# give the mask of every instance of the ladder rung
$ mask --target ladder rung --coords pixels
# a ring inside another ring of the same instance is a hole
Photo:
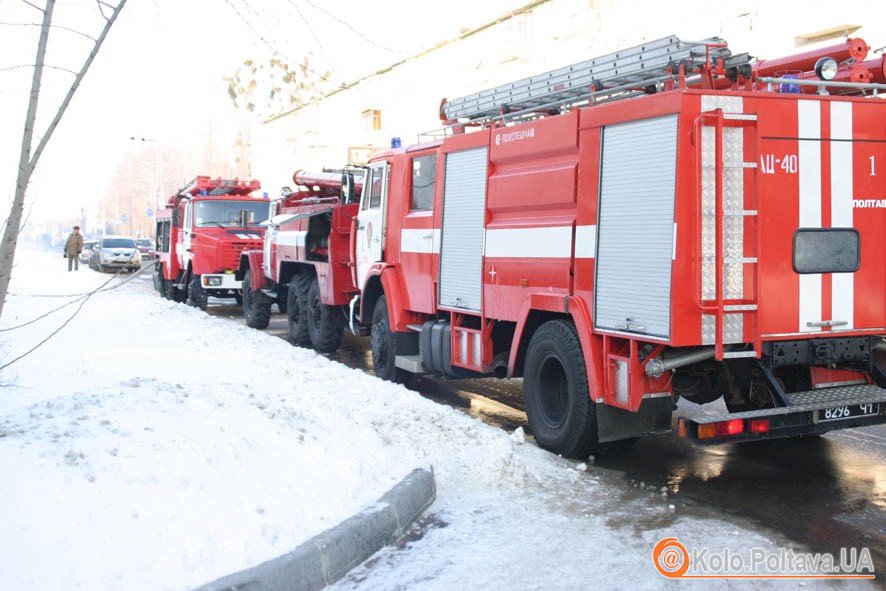
[[[759,260],[755,257],[742,257],[740,258],[725,258],[724,262],[733,264],[737,263],[744,264],[756,264]]]
[[[757,162],[736,162],[734,163],[724,163],[723,166],[724,169],[753,169],[757,168]],[[706,170],[712,170],[716,168],[716,164],[705,164],[703,168]]]
[[[726,120],[734,120],[753,121],[757,120],[757,114],[735,113],[723,113],[723,118]]]
[[[757,355],[755,351],[736,351],[734,352],[724,352],[722,356],[726,359],[739,358],[747,358],[756,357]]]
[[[738,304],[736,305],[724,305],[724,311],[727,312],[756,311],[758,308],[756,304]]]
[[[728,216],[755,216],[758,214],[757,210],[751,210],[738,209],[734,210],[725,210],[724,214]],[[706,214],[711,216],[711,213]]]

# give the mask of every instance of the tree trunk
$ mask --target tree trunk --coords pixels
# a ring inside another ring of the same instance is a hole
[[[105,21],[104,27],[52,119],[37,145],[32,151],[34,127],[52,14],[56,0],[46,0],[38,45],[31,90],[22,141],[19,165],[14,199],[0,245],[0,318],[2,316],[14,261],[14,256],[21,227],[25,196],[30,179],[43,151],[62,118],[82,80],[98,53],[110,30],[127,0],[120,0],[109,16],[105,16],[103,9],[111,6],[102,1],[98,3],[99,10]]]
[[[22,138],[19,164],[14,199],[0,245],[0,318],[4,307],[12,270],[17,242],[21,227],[26,189],[33,171],[31,160],[31,151],[40,89],[44,67],[45,57],[55,0],[47,0],[40,32],[29,100]]]

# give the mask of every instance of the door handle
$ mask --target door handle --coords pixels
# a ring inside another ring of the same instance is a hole
[[[433,234],[427,234],[422,236],[422,239],[429,240],[430,240],[433,238]]]

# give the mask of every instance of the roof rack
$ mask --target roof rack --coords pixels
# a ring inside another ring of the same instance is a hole
[[[724,68],[735,68],[750,63],[750,56],[743,54],[733,56],[723,39],[715,37],[700,41],[684,41],[672,35],[612,53],[452,100],[441,103],[441,119],[448,123],[465,122],[474,124],[506,115],[510,118],[568,106],[592,100],[622,98],[655,91],[660,83],[677,78],[679,65],[685,65],[684,72],[688,73],[699,65],[721,61]]]

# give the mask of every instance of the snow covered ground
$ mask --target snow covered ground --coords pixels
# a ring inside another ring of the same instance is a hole
[[[753,545],[774,549],[787,541],[701,514],[653,490],[632,489],[592,466],[588,472],[456,411],[245,326],[164,300],[133,284],[93,296],[64,330],[31,355],[0,373],[0,508],[0,589],[187,589],[284,553],[375,499],[416,466],[434,466],[440,493],[418,538],[384,552],[337,585],[337,589],[444,589],[461,588],[572,589],[592,586],[609,589],[701,588],[703,581],[670,582],[656,573],[650,558],[653,545],[662,537],[677,536],[684,544],[743,549]],[[85,269],[68,274],[60,256],[21,252],[0,330],[11,328],[69,300],[34,295],[83,293],[110,278]],[[20,329],[0,333],[0,366],[32,347],[66,319],[76,304]],[[719,581],[720,589],[779,588],[778,582]],[[865,584],[853,581],[839,588],[862,588]]]

